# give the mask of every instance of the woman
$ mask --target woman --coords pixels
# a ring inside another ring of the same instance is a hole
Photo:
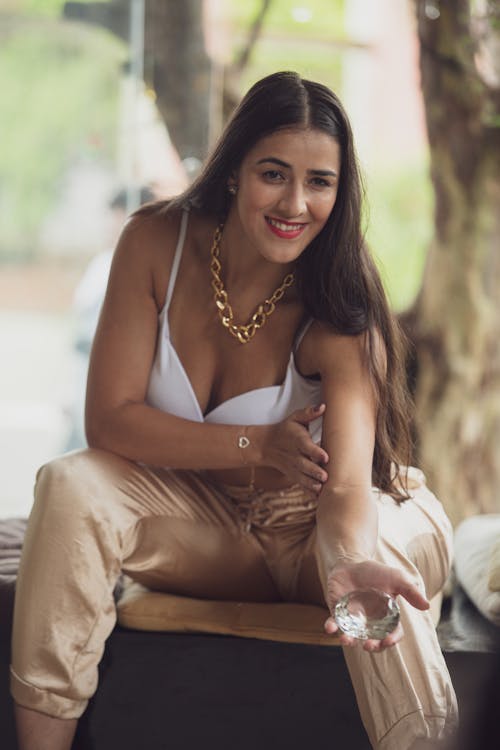
[[[141,209],[128,223],[118,244],[92,354],[87,393],[87,432],[90,449],[55,460],[40,471],[19,579],[13,642],[12,690],[16,705],[21,748],[69,748],[78,719],[97,684],[97,665],[114,622],[113,587],[121,570],[148,586],[190,596],[260,601],[288,600],[333,606],[348,591],[372,586],[401,597],[402,625],[382,641],[367,640],[362,647],[349,637],[341,635],[362,718],[374,748],[405,750],[420,738],[439,739],[449,732],[457,718],[454,694],[428,611],[428,601],[444,584],[450,561],[450,527],[442,509],[417,472],[411,482],[400,467],[408,455],[407,414],[400,338],[387,306],[379,277],[363,243],[360,226],[361,192],[350,127],[340,102],[328,88],[290,73],[276,73],[255,84],[240,104],[198,180],[180,198]],[[329,634],[338,629],[331,616],[324,625]]]

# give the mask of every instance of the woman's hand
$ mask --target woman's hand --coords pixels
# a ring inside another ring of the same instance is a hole
[[[330,611],[333,613],[338,600],[351,591],[370,588],[378,589],[394,597],[401,595],[413,606],[420,610],[426,610],[430,606],[428,600],[422,595],[414,584],[410,582],[400,570],[372,560],[353,562],[341,560],[336,564],[327,579],[327,601]],[[364,650],[371,652],[378,652],[399,642],[404,634],[400,621],[395,630],[382,640],[369,639],[362,642]],[[329,635],[340,631],[332,614],[325,622],[325,630]],[[341,632],[340,637],[341,644],[347,646],[356,645],[360,641]]]
[[[328,476],[323,466],[328,462],[328,456],[325,450],[313,442],[308,429],[309,423],[322,416],[325,410],[325,404],[314,407],[309,407],[296,411],[286,419],[279,423],[267,426],[262,451],[265,465],[271,466],[278,470],[288,478],[292,484],[298,484],[307,489],[319,493]]]

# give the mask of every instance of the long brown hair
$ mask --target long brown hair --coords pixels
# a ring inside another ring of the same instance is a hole
[[[408,497],[401,476],[401,467],[409,464],[411,455],[410,424],[410,401],[406,387],[404,337],[389,307],[379,274],[365,243],[361,225],[363,190],[349,120],[338,97],[324,85],[304,79],[294,72],[279,72],[258,81],[247,93],[233,114],[200,175],[182,195],[161,204],[160,210],[193,207],[223,219],[227,213],[231,199],[227,189],[228,177],[237,169],[248,151],[264,136],[284,128],[305,127],[325,132],[338,141],[341,151],[341,166],[336,203],[325,226],[299,257],[296,268],[297,287],[307,312],[311,317],[329,324],[336,332],[346,335],[366,334],[366,357],[378,403],[372,476],[373,484],[400,502]],[[381,356],[380,340],[385,350]]]

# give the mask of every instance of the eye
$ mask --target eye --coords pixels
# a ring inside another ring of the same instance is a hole
[[[264,178],[270,181],[277,182],[281,181],[285,179],[283,174],[280,171],[272,169],[270,170],[266,170],[263,174]]]
[[[312,178],[311,182],[313,186],[321,188],[326,187],[331,187],[331,182],[328,180],[322,177],[317,176]]]

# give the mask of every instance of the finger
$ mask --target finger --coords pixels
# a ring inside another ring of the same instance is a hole
[[[303,488],[316,494],[318,494],[322,491],[323,487],[323,483],[319,482],[315,479],[307,476],[299,472],[297,476],[289,475],[293,480]]]
[[[304,409],[300,409],[293,413],[292,418],[294,421],[298,422],[304,426],[308,426],[308,424],[316,419],[322,415],[326,409],[326,405],[323,403],[318,405],[307,407]]]
[[[337,624],[334,618],[332,617],[328,617],[324,624],[324,629],[326,633],[332,635],[339,632],[339,629]]]
[[[405,582],[397,588],[396,593],[404,597],[411,605],[420,610],[429,610],[430,604],[426,597],[422,595],[416,586],[408,582]]]
[[[404,630],[400,622],[397,627],[387,636],[380,642],[381,648],[387,648],[395,645],[403,638],[404,634]]]
[[[329,460],[329,457],[325,450],[315,443],[307,436],[306,440],[302,442],[300,449],[302,454],[318,465],[323,464],[327,464]]]
[[[380,646],[381,642],[380,640],[372,639],[366,639],[363,643],[363,649],[368,652],[376,652],[380,651]]]
[[[332,635],[337,635],[339,639],[339,643],[344,646],[350,646],[355,645],[356,639],[352,638],[341,631],[333,616],[327,618],[324,624],[324,629],[327,634]]]
[[[342,646],[351,647],[355,646],[359,643],[358,639],[356,639],[346,634],[339,631],[339,641]]]
[[[296,467],[300,473],[312,479],[316,482],[321,484],[327,481],[328,475],[326,471],[305,456],[300,456],[296,462]]]
[[[338,626],[333,616],[331,616],[324,622],[324,628],[326,633],[332,635],[337,635],[339,642],[342,646],[353,646],[357,644],[357,640],[346,634],[341,631]]]
[[[400,622],[395,630],[383,639],[379,640],[372,639],[368,639],[364,642],[363,649],[372,653],[378,653],[395,645],[402,639],[404,632]]]

